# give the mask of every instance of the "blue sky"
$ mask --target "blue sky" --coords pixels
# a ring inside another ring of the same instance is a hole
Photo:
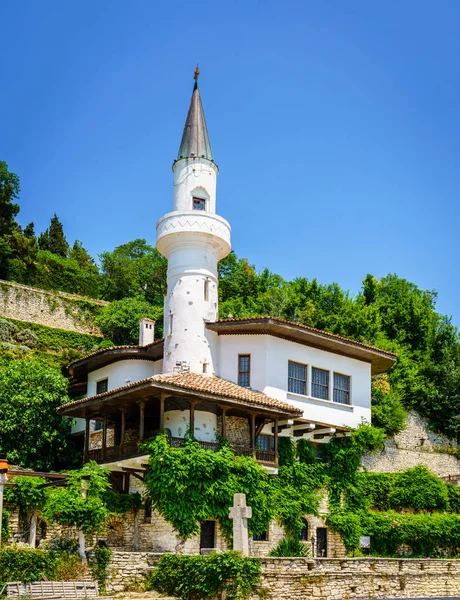
[[[172,207],[172,162],[177,152],[192,89],[194,66],[200,63],[200,86],[215,159],[219,165],[218,212],[231,222],[233,249],[259,268],[267,267],[288,279],[299,276],[337,283],[355,293],[368,272],[380,277],[391,271],[439,294],[438,309],[460,325],[459,239],[460,141],[459,97],[460,5],[457,1],[281,1],[171,2],[100,0],[35,1],[2,0],[0,50],[2,60],[0,156],[22,180],[20,223],[35,222],[37,232],[45,229],[54,211],[62,219],[69,242],[79,238],[93,255],[140,236],[155,244],[155,221]]]

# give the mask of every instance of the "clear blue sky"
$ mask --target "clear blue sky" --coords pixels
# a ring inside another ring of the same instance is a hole
[[[289,279],[299,275],[334,282],[355,293],[368,272],[380,277],[391,271],[439,294],[438,309],[460,325],[459,279],[460,103],[460,3],[456,0],[357,1],[205,1],[97,0],[3,0],[1,10],[0,156],[22,180],[20,223],[35,222],[37,231],[43,231],[55,211],[62,220],[69,240],[80,239],[93,255],[140,236],[155,244],[155,222],[172,207],[172,163],[178,148],[192,89],[194,65],[201,67],[200,85],[215,159],[219,165],[218,212],[231,222],[233,249],[261,269],[265,266]]]

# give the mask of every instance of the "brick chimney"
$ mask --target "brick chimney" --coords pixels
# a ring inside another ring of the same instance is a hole
[[[142,318],[139,323],[139,346],[145,346],[153,343],[154,341],[155,321],[147,318]]]

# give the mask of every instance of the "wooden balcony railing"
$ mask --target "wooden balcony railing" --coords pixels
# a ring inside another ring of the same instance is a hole
[[[133,441],[115,446],[106,447],[104,452],[103,448],[92,449],[88,451],[87,460],[93,460],[100,463],[114,462],[118,460],[131,458],[147,454],[141,447],[147,440],[141,441]],[[253,456],[257,461],[267,465],[274,466],[276,461],[275,451],[271,451],[251,448],[242,446],[232,445],[233,450],[237,456]],[[219,447],[219,443],[202,441],[198,441],[200,447],[209,450],[217,450]],[[174,448],[180,447],[184,442],[184,438],[169,437],[170,446]]]

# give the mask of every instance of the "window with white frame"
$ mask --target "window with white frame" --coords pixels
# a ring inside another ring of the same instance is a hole
[[[312,370],[311,395],[316,398],[328,400],[329,394],[329,371],[313,367]]]
[[[338,403],[345,404],[350,404],[350,377],[348,376],[337,373],[334,373],[333,392],[333,401]]]
[[[289,360],[288,365],[288,391],[294,393],[303,395],[307,395],[307,366],[303,364],[297,363]]]

